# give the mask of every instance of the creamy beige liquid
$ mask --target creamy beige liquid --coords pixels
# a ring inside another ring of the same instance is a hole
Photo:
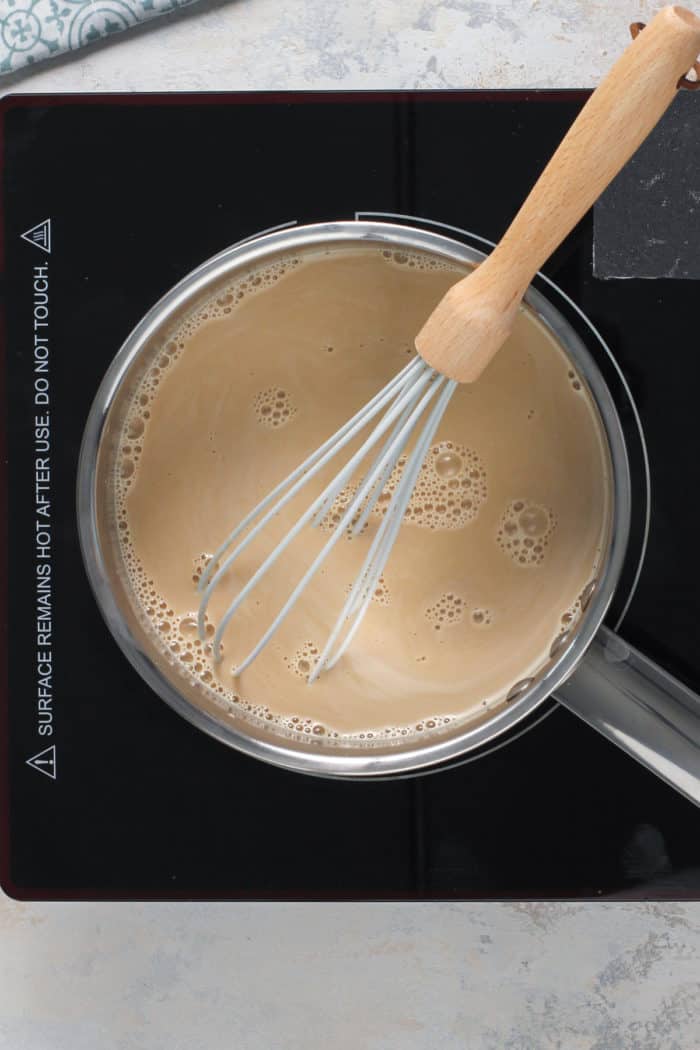
[[[373,395],[409,360],[416,332],[459,271],[428,257],[349,247],[295,256],[241,278],[198,307],[164,343],[134,400],[124,431],[115,493],[121,547],[139,611],[178,670],[214,694],[222,707],[280,728],[345,742],[374,741],[438,731],[502,705],[514,686],[546,665],[552,643],[578,616],[607,544],[611,478],[601,424],[585,386],[553,339],[529,311],[522,310],[513,335],[476,385],[458,387],[440,426],[390,561],[355,641],[336,668],[309,687],[307,675],[326,640],[387,503],[384,498],[361,537],[343,540],[267,648],[238,680],[230,673],[264,632],[330,531],[306,528],[228,626],[220,665],[196,638],[197,580],[210,555],[254,504]],[[209,634],[262,559],[347,458],[344,452],[252,545],[214,594],[209,609]],[[332,511],[338,519],[348,493]]]

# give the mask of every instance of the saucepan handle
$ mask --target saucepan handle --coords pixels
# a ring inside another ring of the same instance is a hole
[[[572,676],[555,694],[559,702],[700,807],[700,697],[614,633],[604,627],[599,630],[585,656]]]

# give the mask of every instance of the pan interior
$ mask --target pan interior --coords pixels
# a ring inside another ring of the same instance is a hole
[[[519,323],[525,331],[550,341],[553,353],[559,356],[560,370],[573,404],[590,406],[596,427],[599,468],[606,481],[600,488],[601,511],[596,552],[585,578],[560,599],[556,620],[547,625],[546,644],[540,644],[538,653],[527,661],[511,646],[496,646],[487,660],[482,656],[502,612],[485,589],[486,578],[479,579],[479,563],[469,561],[469,540],[481,520],[482,530],[489,531],[493,546],[509,571],[512,565],[528,583],[520,597],[519,615],[523,618],[532,607],[532,579],[537,580],[540,566],[555,548],[557,531],[561,536],[566,520],[546,505],[547,501],[522,491],[509,493],[492,475],[489,483],[489,457],[512,421],[508,413],[533,413],[528,422],[536,420],[539,404],[523,405],[521,394],[524,370],[509,400],[503,397],[507,376],[529,368],[537,376],[537,361],[532,365],[533,348],[524,335],[516,348],[507,348],[494,365],[493,391],[463,388],[461,400],[455,399],[453,418],[445,418],[446,430],[437,436],[435,452],[448,482],[455,479],[448,476],[457,459],[474,474],[470,488],[470,506],[458,508],[465,521],[455,515],[459,528],[440,530],[436,499],[431,510],[424,509],[432,492],[426,484],[421,503],[414,504],[414,522],[409,522],[402,532],[415,540],[403,559],[413,569],[427,544],[443,533],[460,534],[461,548],[450,547],[452,554],[441,561],[441,572],[429,574],[428,589],[413,603],[410,616],[399,617],[396,634],[412,633],[407,628],[422,613],[434,640],[433,649],[439,653],[437,637],[442,651],[444,681],[449,680],[448,700],[434,700],[432,706],[412,709],[409,718],[386,717],[381,695],[377,698],[376,651],[363,652],[358,688],[369,704],[363,728],[348,725],[342,690],[328,680],[325,698],[321,693],[322,684],[311,689],[303,684],[304,701],[296,700],[294,694],[323,637],[287,637],[286,646],[273,651],[285,666],[287,690],[274,686],[275,695],[290,696],[282,713],[269,703],[258,703],[259,691],[245,692],[244,688],[219,682],[219,675],[188,637],[195,600],[190,598],[190,608],[176,608],[171,595],[159,593],[155,572],[145,572],[142,565],[135,570],[134,544],[124,544],[124,509],[137,487],[131,479],[138,476],[149,456],[149,427],[155,433],[152,418],[157,415],[155,389],[165,390],[169,375],[173,376],[186,359],[183,347],[193,345],[197,335],[219,323],[222,331],[239,322],[242,311],[237,303],[253,304],[253,319],[258,316],[258,328],[265,313],[269,329],[269,304],[275,289],[280,289],[314,265],[319,270],[308,285],[318,295],[320,270],[329,268],[328,252],[345,267],[344,294],[349,287],[347,267],[367,265],[363,260],[370,250],[396,286],[430,286],[430,294],[415,309],[426,311],[448,285],[465,271],[470,261],[453,253],[428,254],[415,247],[401,251],[383,241],[372,247],[335,240],[319,249],[317,244],[272,251],[262,262],[258,259],[226,272],[197,293],[175,317],[163,318],[140,347],[120,383],[118,396],[112,403],[101,447],[100,478],[96,491],[103,495],[115,490],[113,479],[119,475],[116,500],[98,499],[102,550],[106,552],[110,581],[129,633],[136,637],[139,650],[146,653],[156,677],[167,679],[180,697],[216,724],[246,737],[260,740],[279,739],[283,747],[346,754],[370,753],[374,756],[398,751],[415,751],[450,742],[500,719],[518,707],[549,676],[586,622],[594,589],[591,584],[604,571],[609,548],[612,490],[612,470],[603,428],[589,384],[586,368],[566,355],[559,342],[546,332],[542,321],[531,308],[525,308]],[[326,436],[327,425],[332,422],[327,392],[339,373],[359,404],[371,393],[379,376],[372,371],[369,387],[359,383],[351,361],[343,374],[343,358],[349,358],[349,344],[340,344],[335,335],[317,339],[314,348],[327,373],[318,364],[312,369],[297,369],[302,381],[294,385],[294,374],[288,373],[278,383],[279,371],[253,375],[249,391],[251,431],[268,452],[277,446],[277,455],[267,455],[273,475],[281,475],[279,447],[287,447],[303,406],[312,403],[317,411],[328,409],[315,443]],[[410,353],[410,333],[416,326],[416,318],[406,316],[406,329],[395,345],[381,348],[383,328],[375,318],[375,345],[360,347],[371,352],[373,361],[380,360],[387,377],[402,363],[401,355]],[[459,679],[459,668],[464,666],[469,642],[484,666],[500,666],[500,681],[476,689],[469,704],[464,702],[464,679]],[[381,640],[382,617],[386,618],[412,581],[413,570],[398,574],[392,591],[390,576],[384,581],[385,592],[371,608],[368,626]],[[407,640],[402,651],[403,667],[415,664],[399,683],[402,706],[405,714],[407,686],[420,679],[422,660],[415,641]],[[504,413],[498,426],[492,428],[487,445],[479,447],[478,436],[483,435],[485,418],[495,417],[494,404]],[[190,579],[197,575],[196,554],[205,555],[213,545],[213,539],[192,557],[179,559]],[[387,290],[371,299],[377,274],[371,273],[363,297],[376,311]],[[240,456],[229,460],[230,473],[240,489]],[[134,404],[149,413],[140,432],[135,424]],[[323,622],[318,610],[332,598],[332,592],[320,591],[315,616]],[[173,496],[167,489],[158,502],[172,511]],[[469,433],[454,432],[456,420],[468,419]],[[156,522],[161,544],[168,533],[167,521]],[[303,709],[312,694],[320,706],[307,715]],[[273,476],[256,478],[262,492],[273,484]],[[254,616],[245,623],[251,637],[260,628]],[[290,316],[286,316],[284,332],[276,334],[290,340]],[[303,302],[303,284],[288,298]],[[220,383],[215,368],[204,370],[209,380]],[[264,407],[271,407],[273,420],[277,411],[277,424],[265,418]],[[348,573],[351,566],[350,545],[344,543]],[[584,468],[595,459],[590,450],[580,465]],[[369,330],[365,319],[360,316],[358,333]],[[176,474],[177,484],[188,481],[187,473]],[[172,443],[165,440],[172,471]],[[446,505],[453,490],[447,485],[443,494]],[[259,680],[275,677],[263,668]],[[309,385],[309,375],[318,375],[317,386]],[[238,299],[244,281],[250,290]],[[253,473],[259,474],[259,460],[253,460]],[[291,338],[291,344],[297,351],[296,368],[301,351]],[[165,610],[148,613],[149,608],[157,609],[165,601]],[[344,419],[349,405],[338,406]],[[351,335],[356,347],[361,341],[360,335]],[[289,448],[290,466],[297,450]],[[141,515],[144,520],[152,519],[153,511]],[[191,384],[181,384],[191,397]],[[543,405],[545,392],[552,390],[543,381]],[[239,387],[242,368],[236,364]],[[434,674],[429,680],[436,695]],[[229,492],[226,503],[236,504]],[[280,597],[274,590],[266,598]],[[449,644],[458,637],[459,631],[459,645]],[[567,561],[566,552],[562,552],[562,563]],[[177,428],[182,432],[182,415]],[[289,579],[280,581],[289,588]],[[275,399],[269,400],[274,386]],[[444,508],[453,514],[454,506]],[[341,604],[342,592],[335,604]],[[145,397],[149,407],[141,403]]]

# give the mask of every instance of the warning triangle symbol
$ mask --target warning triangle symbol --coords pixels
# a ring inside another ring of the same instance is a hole
[[[26,761],[26,764],[37,771],[55,780],[57,767],[56,758],[56,746],[52,745]]]
[[[21,234],[21,238],[39,248],[46,253],[51,253],[51,219],[49,218]]]

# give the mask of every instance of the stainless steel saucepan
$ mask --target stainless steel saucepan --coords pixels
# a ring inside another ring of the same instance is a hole
[[[700,805],[700,698],[602,625],[618,584],[629,538],[632,509],[631,479],[625,439],[612,394],[595,360],[576,331],[550,300],[532,286],[525,295],[525,304],[554,335],[589,388],[607,436],[613,483],[613,516],[609,545],[597,583],[577,624],[557,639],[548,663],[535,678],[524,682],[510,702],[488,717],[424,738],[385,742],[378,746],[337,746],[326,738],[300,738],[247,715],[224,712],[204,686],[186,678],[181,666],[168,661],[137,616],[116,536],[112,484],[119,434],[133,391],[177,319],[243,270],[282,255],[311,249],[367,243],[394,249],[427,251],[452,262],[474,266],[484,257],[479,251],[433,231],[382,222],[350,221],[310,225],[272,233],[229,248],[194,270],[160,300],[129,336],[112,363],[96,395],[85,429],[78,474],[78,523],[84,563],[99,606],[113,636],[139,674],[173,708],[199,728],[238,750],[288,769],[333,777],[368,778],[422,773],[466,757],[510,733],[551,695],[688,797]]]

